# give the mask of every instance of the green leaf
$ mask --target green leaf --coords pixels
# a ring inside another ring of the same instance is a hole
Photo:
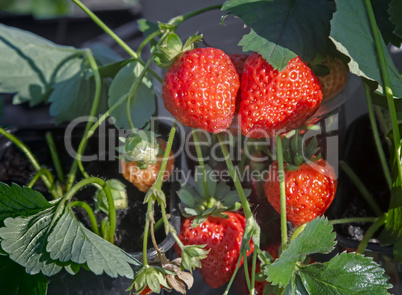
[[[0,228],[1,248],[8,253],[10,258],[25,268],[26,272],[32,275],[40,273],[40,272],[47,276],[53,275],[61,271],[63,264],[50,258],[49,253],[45,251],[47,235],[56,212],[56,206],[52,206],[36,214],[26,217],[7,218],[4,222],[4,227]]]
[[[26,272],[30,274],[36,274],[40,272],[48,276],[58,273],[63,267],[74,263],[87,266],[95,274],[105,273],[112,277],[121,276],[132,278],[133,272],[129,264],[140,265],[138,261],[122,250],[93,233],[78,222],[70,208],[65,204],[63,200],[59,200],[50,207],[36,214],[27,217],[7,218],[4,222],[4,227],[0,228],[1,248],[8,253],[11,259],[25,267]]]
[[[103,65],[107,65],[113,63],[115,63],[122,60],[122,57],[114,51],[107,46],[101,43],[97,42],[90,47],[90,49],[96,61],[99,66]]]
[[[336,256],[326,263],[319,263],[303,266],[299,268],[301,280],[305,289],[307,290],[308,294],[337,294],[341,295],[360,294],[390,294],[386,291],[393,286],[388,283],[388,277],[384,274],[384,270],[369,257],[365,257],[354,253],[348,253],[344,252]]]
[[[99,67],[99,72],[102,78],[114,78],[117,73],[125,66],[129,63],[133,61],[135,59],[128,59],[120,61],[108,64],[104,66]]]
[[[103,239],[89,230],[77,221],[72,211],[66,208],[60,218],[54,226],[47,240],[46,250],[50,253],[50,257],[54,260],[65,262],[73,261],[74,263],[87,265],[92,272],[98,275],[105,273],[112,277],[123,276],[129,278],[133,278],[133,271],[129,264],[136,265],[140,265],[139,262],[121,249]]]
[[[389,10],[389,6],[392,0],[371,0],[372,5],[376,20],[378,26],[381,32],[382,37],[384,38],[385,44],[391,43],[398,47],[402,39],[394,34],[395,25],[390,20],[390,14],[394,12],[393,10]],[[402,12],[400,9],[399,16],[400,16]],[[391,13],[388,13],[388,9],[389,11]],[[400,19],[400,17],[397,18]],[[396,11],[397,13],[397,8]]]
[[[289,246],[274,263],[267,267],[269,280],[275,285],[279,284],[280,287],[287,285],[292,277],[297,263],[303,261],[307,255],[315,253],[328,253],[333,250],[336,243],[335,240],[335,233],[332,232],[333,228],[324,217],[320,217],[313,220],[307,224],[303,232],[291,242]]]
[[[0,221],[1,221],[9,217],[26,216],[34,214],[41,210],[48,208],[51,206],[43,196],[39,193],[29,188],[25,187],[21,187],[15,184],[12,184],[11,187],[4,183],[0,182]]]
[[[330,36],[338,50],[351,58],[349,65],[351,73],[379,83],[377,91],[383,94],[383,81],[380,64],[378,59],[374,40],[366,11],[362,1],[337,1],[337,10],[331,22],[331,32]],[[387,64],[387,68],[390,78],[394,97],[402,98],[402,80],[399,73],[392,60],[384,42],[382,44]]]
[[[144,19],[140,19],[137,21],[139,30],[144,33],[145,36],[148,36],[159,30],[159,28],[158,24],[155,23],[143,18]]]
[[[287,0],[275,1],[253,0],[232,0],[224,3],[222,9],[229,12],[242,19],[247,26],[251,27],[251,33],[245,36],[239,44],[243,47],[243,51],[255,51],[259,53],[275,68],[281,70],[285,67],[289,60],[297,55],[307,62],[313,60],[317,53],[325,53],[328,49],[328,37],[330,29],[330,20],[335,10],[335,5],[334,1],[321,0],[303,0],[299,1]]]
[[[136,97],[131,101],[130,110],[133,123],[136,128],[143,128],[150,119],[156,110],[156,100],[151,81],[146,75],[140,85]],[[116,103],[124,96],[128,95],[134,82],[139,76],[143,69],[143,66],[137,62],[133,61],[122,68],[114,78],[109,90],[109,97],[108,101],[109,107],[113,106]],[[131,129],[126,114],[126,109],[127,105],[125,101],[117,107],[110,115],[116,119],[115,124],[117,128],[123,128],[127,130]]]
[[[41,274],[34,275],[30,275],[25,272],[24,268],[19,265],[6,256],[0,256],[0,293],[10,295],[47,295],[47,290],[48,282],[45,276]]]
[[[0,24],[0,92],[7,93],[16,93],[13,100],[14,105],[28,101],[31,106],[47,101],[49,95],[52,90],[54,75],[58,68],[67,61],[80,55],[82,51],[71,47],[57,45],[34,34],[25,31]]]
[[[88,116],[90,113],[95,93],[95,83],[94,78],[89,76],[92,72],[88,62],[85,58],[75,58],[64,64],[59,71],[57,77],[58,82],[55,82],[54,89],[49,98],[50,105],[50,114],[56,117],[55,120],[56,124],[66,121],[72,120],[81,116]],[[104,113],[107,109],[106,101],[107,93],[104,83],[103,85],[97,114]]]
[[[390,16],[389,20],[395,25],[394,34],[401,38],[402,38],[402,21],[401,17],[402,13],[402,2],[399,0],[391,0],[388,11]]]

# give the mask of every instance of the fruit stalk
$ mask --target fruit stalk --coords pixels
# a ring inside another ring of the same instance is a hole
[[[398,125],[398,122],[391,84],[384,52],[380,33],[375,17],[372,5],[370,0],[364,0],[366,10],[372,31],[374,39],[378,57],[380,64],[381,73],[383,78],[383,85],[388,104],[391,120],[393,132],[393,136],[395,149],[395,153],[399,179],[402,180],[401,153],[401,138]],[[401,185],[402,187],[402,181],[400,181]]]
[[[376,121],[371,94],[370,89],[366,82],[364,84],[365,93],[367,102],[368,110],[369,117],[372,129],[374,139],[381,164],[389,189],[391,190],[392,186],[392,179],[389,167],[386,158],[384,151],[381,144],[381,141]]]
[[[253,219],[253,215],[248,202],[240,181],[233,164],[230,158],[230,154],[229,153],[222,137],[222,134],[219,133],[217,136],[227,165],[228,167],[229,172],[234,182],[236,188],[238,192],[242,205],[247,222],[250,220],[248,219]]]
[[[279,134],[276,138],[277,157],[278,165],[278,170],[280,190],[280,194],[281,228],[282,250],[283,252],[286,248],[287,244],[287,229],[286,206],[286,198],[284,172],[283,154],[282,143],[282,139],[280,135]]]
[[[155,182],[154,187],[160,189],[162,185],[164,172],[166,168],[170,152],[172,147],[174,136],[176,132],[177,125],[177,121],[175,120],[171,128],[168,139],[163,158],[158,176]]]
[[[0,127],[0,134],[1,134],[14,143],[25,155],[36,171],[38,172],[42,169],[37,159],[36,158],[26,145],[13,135],[9,133],[4,129]],[[54,181],[53,177],[50,172],[48,173],[41,173],[40,176],[45,185],[55,200],[56,199],[60,197],[57,193],[56,189],[55,188]]]
[[[203,179],[203,183],[205,195],[208,200],[208,204],[211,196],[210,195],[206,175],[205,169],[202,152],[199,144],[198,137],[196,133],[196,131],[193,127],[193,131],[192,133],[196,150],[197,156],[201,170],[202,175]]]
[[[110,223],[109,226],[109,242],[114,243],[114,235],[116,227],[116,212],[112,195],[110,189],[107,184],[103,179],[96,177],[90,177],[81,180],[73,186],[67,192],[63,197],[63,201],[70,201],[71,199],[79,190],[87,185],[100,185],[103,189],[106,195],[109,209],[109,215],[108,215]]]
[[[148,241],[148,236],[150,224],[150,214],[152,213],[153,207],[153,201],[151,200],[148,204],[147,208],[146,219],[144,230],[143,247],[143,265],[148,265],[147,260],[147,255],[148,245],[147,247]]]
[[[70,203],[70,207],[72,208],[77,206],[80,207],[85,210],[87,214],[91,224],[93,232],[98,235],[99,235],[99,231],[97,222],[93,211],[90,206],[86,203],[82,201],[75,201]]]
[[[45,136],[48,146],[50,150],[51,156],[57,176],[58,180],[62,183],[65,181],[64,174],[60,160],[56,147],[53,137],[51,132],[49,131],[50,132],[46,132]]]
[[[328,223],[332,225],[338,224],[357,223],[370,222],[374,222],[379,218],[377,217],[357,217],[353,218],[346,218],[329,220],[329,222]]]
[[[363,255],[366,248],[369,242],[369,241],[377,230],[385,223],[386,219],[386,215],[384,214],[374,222],[366,232],[357,249],[356,253],[361,254]]]

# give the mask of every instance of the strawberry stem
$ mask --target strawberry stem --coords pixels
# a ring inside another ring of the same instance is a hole
[[[372,131],[377,150],[380,159],[381,165],[389,188],[391,191],[392,185],[392,179],[389,167],[386,158],[384,151],[381,144],[381,141],[376,121],[374,111],[371,93],[369,87],[365,81],[364,83],[365,93],[367,102],[368,110],[369,117],[372,129]]]
[[[156,180],[154,184],[154,188],[161,189],[163,180],[164,173],[166,168],[173,142],[174,136],[176,132],[177,125],[177,121],[175,120],[173,124],[169,133],[167,144],[165,149],[164,154],[159,172]]]
[[[70,203],[70,207],[72,208],[77,206],[80,207],[85,210],[87,214],[91,224],[93,232],[98,235],[99,235],[99,231],[98,226],[95,215],[93,211],[90,206],[86,203],[82,201],[75,201]]]
[[[217,136],[220,143],[221,148],[230,174],[233,180],[241,201],[245,216],[247,220],[252,219],[253,219],[253,215],[251,210],[249,204],[238,175],[235,169],[232,161],[230,157],[230,155],[222,137],[222,134],[218,133]]]
[[[57,150],[51,131],[48,132],[46,132],[45,136],[50,152],[51,156],[58,180],[63,183],[65,182],[64,174],[59,156]]]
[[[51,178],[52,176],[49,170],[45,168],[41,168],[41,169],[37,171],[37,172],[33,177],[27,186],[28,187],[32,189],[37,180],[43,176],[46,177]]]
[[[286,206],[286,194],[284,167],[283,157],[282,140],[281,135],[276,136],[277,159],[278,163],[278,170],[280,190],[280,205],[281,227],[282,247],[282,251],[286,250],[287,244],[287,229]]]
[[[208,186],[207,177],[204,164],[203,157],[199,142],[198,137],[196,133],[197,132],[194,128],[192,133],[194,141],[197,156],[201,170],[203,182],[205,198],[207,199],[207,202],[209,205],[210,201],[210,195]]]
[[[383,44],[380,32],[377,24],[372,5],[370,0],[364,0],[366,10],[371,27],[377,51],[378,57],[380,63],[380,67],[383,80],[383,85],[388,104],[389,111],[392,124],[394,144],[396,162],[397,164],[400,186],[402,186],[402,178],[401,155],[401,138],[398,125],[398,120],[394,101],[392,88],[388,71],[387,64],[383,48]]]
[[[367,188],[356,174],[352,169],[347,163],[343,161],[339,161],[339,164],[341,168],[347,175],[355,185],[356,187],[359,191],[362,196],[363,196],[374,212],[376,214],[380,217],[383,213],[383,212],[376,202],[373,196]]]
[[[0,127],[0,133],[16,145],[25,155],[36,171],[37,172],[38,172],[42,169],[37,159],[26,145],[13,135],[9,133],[4,129]],[[49,173],[44,173],[46,174],[41,173],[40,176],[43,182],[55,200],[56,199],[60,197],[57,193],[54,182],[53,176]]]
[[[228,283],[224,293],[222,294],[224,295],[228,295],[229,293],[229,291],[236,275],[239,269],[241,261],[243,257],[242,255],[239,255],[238,261],[236,267],[232,276],[229,282]]]
[[[385,223],[386,219],[386,215],[384,214],[374,222],[366,232],[357,249],[356,253],[360,254],[364,254],[366,248],[369,242],[369,241],[377,230]]]
[[[356,223],[374,222],[379,218],[377,217],[357,217],[353,218],[346,218],[329,220],[329,224],[333,225],[337,224]]]
[[[151,200],[148,204],[147,208],[146,219],[144,230],[143,247],[143,265],[148,265],[147,260],[148,239],[148,235],[150,226],[150,215],[152,212],[153,204],[153,200]]]
[[[63,201],[68,201],[82,188],[87,185],[98,185],[102,187],[106,195],[109,209],[109,215],[108,215],[110,223],[109,226],[109,242],[114,243],[114,235],[116,227],[116,212],[112,195],[109,187],[106,182],[102,179],[97,177],[91,177],[87,178],[84,178],[69,189],[63,197]]]

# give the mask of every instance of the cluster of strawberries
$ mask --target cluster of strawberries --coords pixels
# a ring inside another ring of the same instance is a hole
[[[323,99],[334,95],[346,81],[347,70],[340,76],[339,69],[347,69],[346,65],[339,65],[339,60],[328,59],[324,61],[330,73],[323,76],[316,76],[311,68],[298,57],[293,58],[282,71],[275,70],[259,53],[245,54],[227,54],[217,48],[197,48],[186,51],[178,56],[165,75],[162,91],[165,107],[178,121],[187,126],[200,129],[213,133],[218,133],[227,129],[231,124],[235,115],[238,115],[242,134],[249,138],[273,137],[298,128],[317,111]],[[210,215],[199,225],[192,224],[195,216],[191,216],[184,219],[179,237],[184,245],[206,245],[205,249],[209,250],[208,257],[202,260],[201,272],[206,283],[215,289],[226,283],[232,275],[239,256],[242,238],[246,222],[241,213],[237,212],[225,212],[226,219]],[[285,175],[287,218],[294,226],[299,226],[325,213],[335,195],[337,180],[333,169],[325,160],[315,156],[316,148],[307,160],[300,160],[300,154],[293,154],[285,165]],[[265,193],[268,200],[275,209],[280,213],[280,195],[277,160],[270,165],[271,177],[265,181]],[[176,247],[176,251],[180,254],[180,248]],[[251,252],[254,246],[250,244]],[[291,161],[296,158],[296,162]]]

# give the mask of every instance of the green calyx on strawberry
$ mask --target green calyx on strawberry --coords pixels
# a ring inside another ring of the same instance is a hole
[[[206,256],[197,266],[206,283],[213,288],[218,288],[229,281],[235,270],[241,251],[246,251],[250,254],[254,249],[254,244],[250,241],[246,245],[242,245],[246,229],[246,221],[243,215],[235,211],[228,211],[239,209],[239,197],[236,191],[231,191],[228,185],[222,182],[218,183],[209,177],[212,170],[209,166],[205,166],[209,196],[207,196],[204,190],[204,184],[201,176],[196,173],[196,188],[184,184],[178,194],[183,204],[181,207],[182,214],[186,217],[182,222],[178,243],[174,247],[177,253],[181,256],[183,261],[191,261],[192,257],[190,252],[193,251],[195,256],[199,256],[198,250],[206,251]],[[245,190],[246,195],[250,194],[250,190]]]
[[[159,67],[166,68],[170,67],[174,62],[177,58],[180,55],[186,51],[190,50],[194,48],[194,44],[201,41],[203,36],[195,34],[195,35],[189,37],[184,46],[179,36],[174,33],[170,33],[165,40],[161,45],[157,47],[155,54],[156,55],[155,62]]]
[[[159,147],[159,143],[157,139],[158,135],[151,131],[143,129],[145,130],[134,130],[127,138],[123,137],[118,138],[125,144],[118,147],[118,151],[122,154],[122,159],[127,162],[136,162],[138,167],[141,169],[146,169],[149,165],[153,165],[157,163],[157,157],[163,155],[163,150]]]
[[[269,202],[279,214],[280,212],[280,188],[279,179],[284,176],[285,185],[286,203],[286,218],[295,228],[314,219],[324,214],[332,202],[335,196],[337,185],[337,178],[333,167],[327,162],[319,156],[314,156],[317,151],[315,138],[305,147],[304,152],[299,152],[298,146],[300,147],[298,136],[295,136],[292,141],[284,139],[284,148],[286,149],[284,153],[284,175],[279,174],[278,162],[275,160],[270,166],[264,186],[265,193]]]
[[[241,80],[241,100],[239,114],[241,117],[241,127],[243,135],[252,138],[258,138],[271,137],[288,132],[299,127],[317,111],[322,99],[322,94],[321,85],[314,73],[299,57],[293,58],[282,71],[275,70],[259,53],[252,53],[245,62]]]
[[[170,292],[174,289],[176,291],[186,295],[186,289],[190,289],[193,285],[194,281],[193,275],[180,269],[181,262],[181,258],[177,258],[171,261],[167,259],[163,253],[160,253],[160,257],[164,261],[160,261],[158,255],[150,265],[143,265],[140,269],[136,271],[134,279],[131,286],[127,291],[133,291],[137,294],[143,294],[160,293],[162,288]]]

